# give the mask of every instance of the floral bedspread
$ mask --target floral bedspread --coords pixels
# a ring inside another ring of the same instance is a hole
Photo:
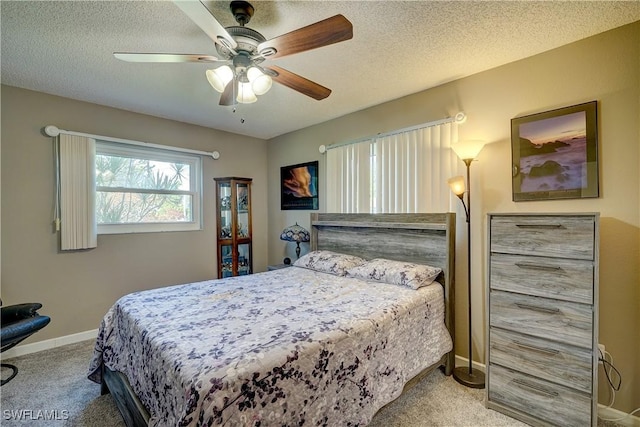
[[[366,425],[378,409],[398,396],[408,380],[452,349],[451,338],[444,325],[443,289],[438,283],[416,290],[401,286],[336,276],[295,267],[270,272],[163,288],[130,294],[121,298],[106,314],[101,324],[89,372],[90,380],[101,382],[101,364],[125,374],[134,390],[151,415],[150,426],[224,425],[229,426],[314,425]]]

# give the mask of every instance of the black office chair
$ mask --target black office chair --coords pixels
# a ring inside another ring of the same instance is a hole
[[[41,316],[37,312],[43,305],[39,303],[27,303],[0,307],[1,316],[0,331],[0,352],[10,349],[34,333],[45,327],[50,321],[49,316]],[[18,368],[13,365],[1,362],[0,366],[11,369],[13,373],[6,379],[2,379],[0,385],[4,385],[13,379],[18,374]]]

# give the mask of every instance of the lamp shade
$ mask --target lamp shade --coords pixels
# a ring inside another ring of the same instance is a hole
[[[256,67],[250,67],[247,72],[247,77],[251,83],[251,86],[255,95],[262,95],[268,92],[272,85],[272,78],[264,73]]]
[[[253,91],[250,82],[240,82],[238,85],[238,92],[236,100],[240,103],[245,103],[243,104],[253,103],[257,101],[257,97]]]
[[[447,181],[449,185],[452,192],[458,196],[461,196],[465,191],[465,186],[464,177],[460,175],[461,176],[456,176],[451,178]]]
[[[479,140],[463,140],[452,144],[451,148],[452,148],[458,157],[462,160],[472,160],[476,158],[484,146],[486,142]]]
[[[284,229],[281,234],[280,239],[285,241],[296,242],[298,243],[303,242],[310,242],[310,235],[309,231],[304,228],[296,223],[295,225],[289,226]]]
[[[233,79],[233,72],[229,66],[225,65],[211,70],[206,70],[206,75],[207,79],[213,88],[218,92],[222,93],[227,84]]]

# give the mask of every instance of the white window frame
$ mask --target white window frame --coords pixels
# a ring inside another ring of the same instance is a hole
[[[136,190],[136,192],[145,192],[161,194],[191,195],[193,202],[193,220],[188,222],[161,222],[110,224],[97,224],[98,234],[115,234],[187,231],[202,230],[202,174],[202,158],[198,155],[174,151],[115,143],[102,140],[96,140],[96,155],[104,154],[126,156],[158,161],[186,163],[190,165],[190,183],[191,187],[189,191],[178,190],[174,191],[168,190],[145,190],[128,188],[96,187],[96,191],[125,191]]]

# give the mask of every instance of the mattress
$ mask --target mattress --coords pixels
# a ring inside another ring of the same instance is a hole
[[[415,290],[402,286],[341,277],[297,267],[290,267],[275,271],[163,288],[125,295],[112,306],[102,321],[89,371],[89,379],[101,383],[101,364],[126,375],[132,388],[150,413],[150,426],[241,425],[366,425],[379,408],[399,396],[405,383],[452,349],[452,340],[444,324],[443,288],[437,283]]]

